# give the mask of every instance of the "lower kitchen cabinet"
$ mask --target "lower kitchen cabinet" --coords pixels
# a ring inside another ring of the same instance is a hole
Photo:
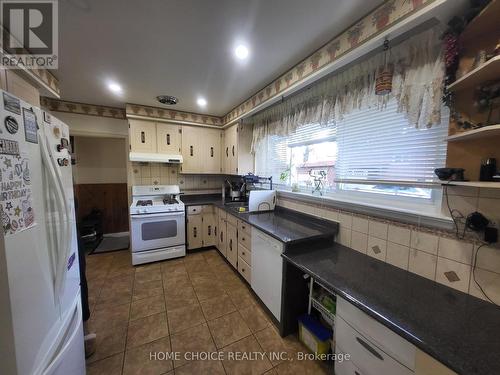
[[[433,375],[437,374],[442,375],[457,375],[457,373],[453,371],[441,363],[420,350],[417,349],[416,353],[415,368],[415,375]]]
[[[219,216],[218,220],[217,233],[218,231],[217,238],[217,247],[221,254],[225,257],[227,256],[227,250],[226,252],[227,244],[226,222],[224,217]]]
[[[243,276],[248,283],[251,283],[251,266],[245,262],[242,257],[238,257],[238,269],[239,273]]]
[[[237,245],[238,247],[237,227],[227,222],[227,229],[226,227],[227,235],[226,258],[233,267],[237,269],[238,257],[238,250]]]
[[[216,221],[214,213],[203,213],[202,217],[203,235],[203,247],[215,246],[217,238],[216,235]]]
[[[187,249],[194,249],[203,247],[203,238],[202,215],[200,214],[187,215]]]
[[[364,375],[377,375],[381,374],[394,375],[410,375],[415,374],[415,367],[416,349],[414,345],[376,321],[350,303],[337,296],[337,311],[335,323],[335,340],[337,353],[350,353],[350,366],[336,364],[335,369],[336,374],[341,375],[352,374],[352,368]]]
[[[207,205],[205,206],[189,206],[187,209],[187,249],[194,249],[211,246],[215,246],[218,238],[217,233],[217,227],[218,225],[214,211],[213,205]]]

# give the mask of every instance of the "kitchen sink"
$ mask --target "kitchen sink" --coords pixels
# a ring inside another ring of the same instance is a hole
[[[234,211],[238,213],[248,212],[249,206],[241,202],[228,202],[223,205]]]

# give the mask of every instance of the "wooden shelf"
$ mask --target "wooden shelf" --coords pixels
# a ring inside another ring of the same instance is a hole
[[[477,139],[489,137],[494,136],[500,136],[500,124],[495,124],[497,125],[492,125],[486,126],[476,129],[462,132],[449,136],[445,139],[449,142],[461,141]]]
[[[445,186],[465,186],[472,187],[487,188],[500,189],[500,182],[478,181],[450,181],[446,182],[443,182],[442,185]]]
[[[498,29],[498,19],[500,12],[500,0],[493,0],[468,24],[463,32],[460,37],[462,42],[465,43],[474,42],[476,38],[480,37],[489,32],[492,32]]]
[[[485,63],[466,74],[462,77],[458,79],[453,83],[448,86],[448,90],[453,91],[457,91],[462,90],[468,88],[472,88],[485,82],[492,80],[500,79],[500,56],[496,56]]]

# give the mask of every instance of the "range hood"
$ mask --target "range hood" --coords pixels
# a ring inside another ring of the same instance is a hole
[[[129,160],[137,162],[151,162],[162,163],[179,164],[183,162],[183,157],[179,154],[167,154],[151,153],[147,153],[129,152]]]

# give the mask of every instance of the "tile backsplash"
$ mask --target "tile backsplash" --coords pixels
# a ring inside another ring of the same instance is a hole
[[[464,240],[457,239],[454,231],[450,232],[412,225],[377,217],[371,217],[329,207],[302,202],[287,197],[279,199],[278,204],[284,207],[339,222],[340,226],[337,242],[385,262],[482,299],[487,299],[474,280],[474,276],[488,296],[496,303],[500,303],[500,245],[482,246],[478,253],[476,270],[473,274],[474,257],[478,248],[482,243],[471,236]],[[448,187],[448,196],[451,208],[460,210],[465,216],[477,210],[487,217],[497,229],[500,221],[500,191],[492,189],[473,189]],[[443,202],[443,210],[447,210],[446,202]]]
[[[182,192],[209,192],[220,193],[222,184],[226,176],[218,175],[201,175],[181,174],[179,171],[179,165],[171,164],[147,163],[131,162],[131,177],[130,185],[179,185]]]

